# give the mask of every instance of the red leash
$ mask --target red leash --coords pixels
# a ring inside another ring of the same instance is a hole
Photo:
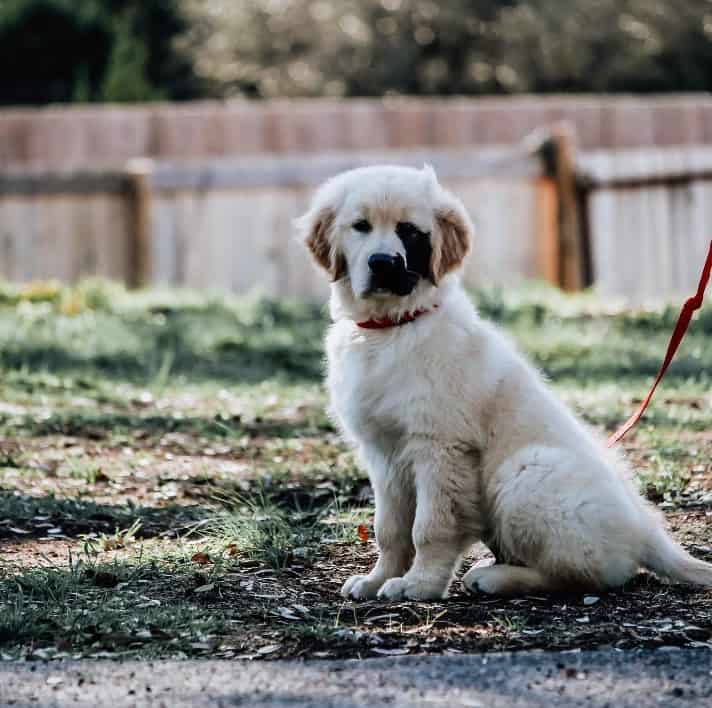
[[[666,355],[654,382],[649,392],[638,408],[622,426],[608,438],[607,446],[611,447],[621,440],[640,419],[648,406],[659,383],[665,374],[689,326],[693,313],[701,307],[705,291],[709,281],[712,268],[712,240],[701,276],[696,294],[685,301],[682,307],[667,349]]]

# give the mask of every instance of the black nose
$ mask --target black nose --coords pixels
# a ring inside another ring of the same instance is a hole
[[[376,275],[382,276],[390,273],[397,269],[400,265],[399,261],[403,261],[401,254],[395,255],[395,256],[383,253],[375,253],[370,256],[368,260],[368,265],[371,271]]]

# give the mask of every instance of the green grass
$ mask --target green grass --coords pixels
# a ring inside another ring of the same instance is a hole
[[[167,649],[173,654],[191,654],[203,652],[205,643],[225,626],[225,621],[216,615],[202,613],[190,599],[191,592],[196,589],[195,582],[189,574],[175,565],[160,564],[156,559],[147,562],[98,564],[83,562],[70,562],[67,568],[34,569],[6,581],[3,589],[7,594],[0,620],[0,644],[31,646],[30,655],[46,658],[79,650],[87,656],[96,656],[108,652],[117,655],[139,651],[146,656],[159,655]]]
[[[116,285],[91,280],[71,289],[43,283],[28,288],[0,287],[0,655],[8,657],[117,656],[363,656],[376,647],[418,646],[418,651],[477,650],[539,646],[577,647],[626,640],[619,626],[595,632],[587,623],[576,623],[575,601],[548,607],[475,603],[457,594],[448,605],[395,607],[345,605],[336,592],[345,577],[372,564],[375,549],[356,535],[360,523],[371,531],[372,499],[366,481],[326,417],[322,375],[322,340],[327,324],[324,306],[185,292],[128,292]],[[570,298],[544,288],[514,292],[486,291],[472,294],[483,315],[499,323],[533,359],[565,400],[593,425],[609,432],[628,416],[656,373],[676,316],[676,307],[650,311],[609,311],[588,294]],[[696,319],[646,418],[625,443],[644,492],[671,514],[681,539],[704,548],[712,542],[703,516],[711,505],[712,309],[706,308]],[[659,597],[662,614],[693,612],[687,620],[704,625],[708,604],[689,602],[652,584],[585,612],[652,612]]]

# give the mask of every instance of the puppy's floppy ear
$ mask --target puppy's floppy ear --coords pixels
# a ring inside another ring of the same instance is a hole
[[[336,248],[331,239],[331,231],[335,218],[335,211],[329,207],[323,207],[310,210],[296,221],[297,228],[301,234],[305,244],[318,264],[330,273],[333,281],[337,281],[346,275],[346,262],[344,256]]]
[[[469,251],[473,229],[472,223],[462,203],[453,195],[439,187],[440,195],[439,204],[435,211],[435,221],[440,235],[433,244],[433,253],[431,263],[431,280],[436,286],[445,275],[459,267]]]

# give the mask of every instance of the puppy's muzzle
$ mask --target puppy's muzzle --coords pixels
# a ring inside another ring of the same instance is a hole
[[[371,292],[378,291],[388,291],[396,295],[403,296],[410,294],[419,280],[419,274],[408,270],[403,256],[399,254],[394,255],[383,253],[373,253],[368,260],[368,266],[371,272],[371,281],[370,288]]]

